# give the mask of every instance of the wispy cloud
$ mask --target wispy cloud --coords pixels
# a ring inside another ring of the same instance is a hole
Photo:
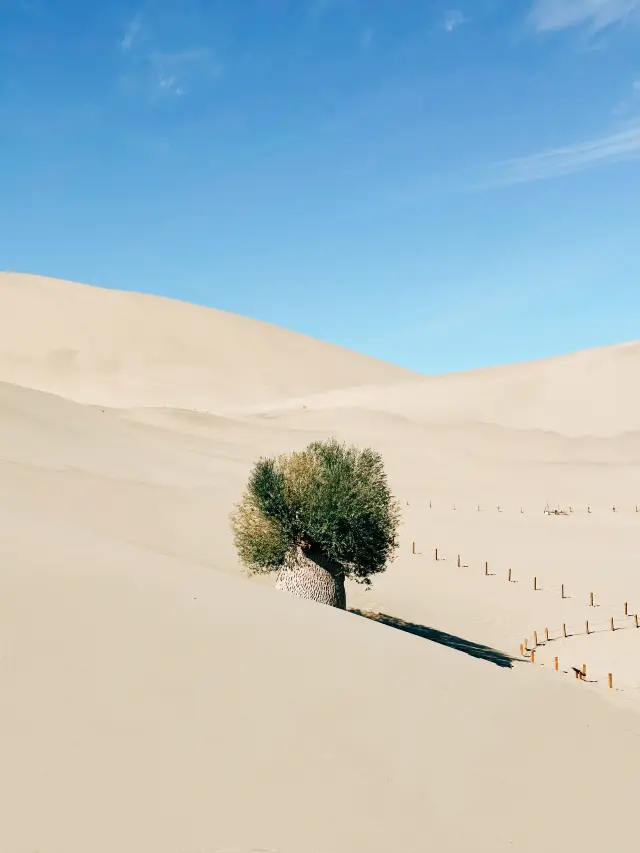
[[[628,115],[631,109],[629,103],[626,101],[620,101],[613,107],[612,112],[613,116],[620,118]]]
[[[124,64],[120,79],[122,84],[129,92],[145,95],[154,100],[183,96],[197,85],[210,84],[219,79],[223,72],[222,64],[208,48],[199,48],[180,50],[163,49],[162,40],[158,40],[148,22],[143,22],[141,15],[137,15],[127,24],[119,45]]]
[[[141,32],[142,26],[141,15],[136,15],[130,20],[126,26],[120,42],[120,47],[122,51],[127,52],[131,51],[137,38]]]
[[[443,22],[442,24],[444,29],[447,33],[451,33],[458,28],[467,22],[467,19],[461,11],[456,9],[451,9],[446,12],[443,18]]]
[[[215,60],[211,52],[205,49],[191,49],[191,50],[171,52],[154,52],[149,55],[149,62],[159,94],[166,96],[180,96],[186,94],[195,82],[213,82],[221,76],[223,71],[221,64]]]
[[[629,116],[632,113],[637,113],[638,104],[638,100],[640,97],[640,79],[634,79],[631,84],[631,93],[629,97],[618,102],[614,107],[612,111],[613,115],[617,117]]]
[[[625,23],[635,17],[640,18],[640,0],[534,0],[529,17],[530,22],[535,29],[540,32],[559,30],[582,25],[590,26],[596,31],[615,24]]]
[[[495,165],[497,176],[493,184],[509,185],[527,183],[556,177],[616,162],[626,161],[640,157],[640,121],[618,132],[569,145],[522,157],[504,161]]]
[[[367,49],[371,48],[373,46],[375,39],[375,32],[372,27],[367,27],[361,32],[360,37],[360,44],[362,48]]]
[[[186,94],[186,90],[182,87],[177,79],[173,76],[166,76],[160,75],[157,79],[157,87],[159,95],[165,95],[173,97],[177,97]]]

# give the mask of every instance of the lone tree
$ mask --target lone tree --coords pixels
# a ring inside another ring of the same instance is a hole
[[[371,449],[358,450],[331,439],[312,443],[305,450],[272,458],[262,458],[253,467],[245,493],[230,517],[236,547],[241,561],[252,574],[278,572],[276,587],[299,596],[344,609],[346,604],[344,579],[348,577],[365,584],[370,584],[370,577],[385,570],[397,547],[396,537],[400,516],[399,505],[389,490],[381,456]]]

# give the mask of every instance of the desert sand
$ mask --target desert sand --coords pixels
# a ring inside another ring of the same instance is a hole
[[[633,625],[640,603],[640,342],[628,343],[543,361],[441,377],[426,377],[259,322],[158,297],[104,290],[30,275],[0,273],[0,852],[5,853],[420,853],[579,850],[583,853],[633,846],[640,752],[640,631]],[[377,622],[275,592],[273,578],[247,579],[235,557],[227,517],[254,460],[331,435],[381,450],[404,515],[398,558],[370,590],[348,586],[349,607],[379,615]],[[576,681],[572,668],[585,664],[588,678]]]

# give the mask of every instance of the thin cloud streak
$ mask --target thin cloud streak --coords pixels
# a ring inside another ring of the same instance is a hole
[[[527,183],[557,177],[612,163],[631,160],[640,157],[640,121],[623,130],[601,137],[519,158],[504,161],[494,166],[500,173],[492,185],[510,185]]]
[[[560,30],[583,25],[590,25],[595,32],[615,24],[624,23],[635,17],[640,18],[640,0],[534,0],[529,16],[530,23],[536,31],[541,32]]]
[[[119,45],[124,66],[119,78],[121,86],[132,94],[145,94],[153,101],[186,95],[194,88],[210,85],[219,80],[223,73],[223,65],[208,48],[195,48],[179,50],[162,49],[146,20],[143,28],[142,16],[138,13],[127,25]]]
[[[360,43],[362,48],[366,50],[373,46],[375,39],[375,31],[370,27],[366,27],[362,32],[360,36]]]
[[[467,20],[462,12],[458,10],[453,9],[446,12],[443,21],[443,28],[448,33],[452,33],[453,31],[467,22]]]
[[[126,53],[131,51],[137,38],[141,31],[142,25],[141,17],[137,14],[128,24],[125,30],[124,34],[120,42],[120,47],[122,51]]]

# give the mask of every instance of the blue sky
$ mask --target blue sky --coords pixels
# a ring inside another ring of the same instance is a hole
[[[182,298],[273,322],[429,373],[515,361],[640,337],[640,0],[194,0],[89,3],[78,0],[0,0],[0,267]]]

